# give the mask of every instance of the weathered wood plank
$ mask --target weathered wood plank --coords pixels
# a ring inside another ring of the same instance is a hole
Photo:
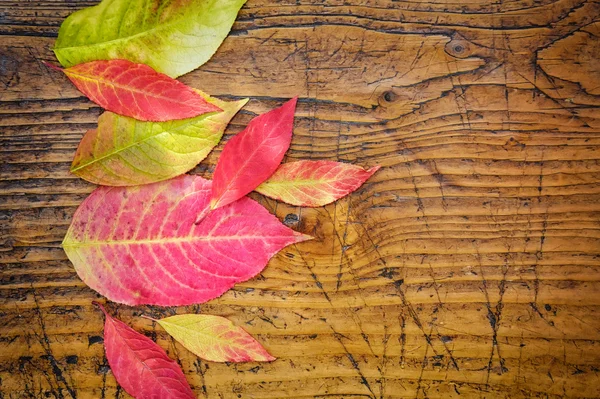
[[[170,308],[109,306],[121,319],[153,338],[180,362],[192,387],[200,398],[481,398],[529,398],[600,397],[600,148],[600,2],[580,0],[442,1],[337,0],[247,1],[232,32],[211,61],[180,80],[226,99],[252,98],[228,129],[224,141],[242,129],[254,115],[271,109],[294,95],[300,96],[292,146],[286,159],[329,159],[384,167],[360,190],[339,202],[319,209],[301,209],[252,195],[289,226],[317,239],[284,249],[257,278],[239,285],[215,301],[194,307]],[[0,0],[0,398],[124,398],[103,356],[101,314],[90,305],[100,297],[80,281],[59,245],[75,210],[94,187],[68,173],[72,156],[83,134],[94,127],[101,110],[82,96],[63,76],[46,68],[41,61],[55,62],[52,47],[61,23],[70,12],[98,2],[65,0],[28,1]],[[196,359],[139,314],[161,315],[200,311],[228,317],[255,335],[279,360],[269,364],[213,364]],[[223,144],[192,172],[210,177]]]

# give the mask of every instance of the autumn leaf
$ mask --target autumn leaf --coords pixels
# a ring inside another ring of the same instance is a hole
[[[218,144],[229,121],[246,103],[248,99],[232,102],[222,101],[197,91],[208,102],[220,107],[224,112],[203,115],[193,118],[167,122],[144,122],[107,112],[100,116],[98,128],[87,132],[80,143],[71,166],[71,172],[84,179],[97,184],[112,186],[139,185],[165,180],[182,174],[194,168]]]
[[[176,362],[170,359],[162,348],[147,337],[135,331],[124,323],[110,316],[101,304],[93,302],[105,313],[104,338],[104,345],[108,362],[117,381],[126,392],[137,399],[171,398],[176,399],[191,399],[196,397],[188,384],[182,371]]]
[[[323,206],[344,197],[358,188],[381,167],[376,166],[367,170],[351,164],[329,161],[312,161],[305,160],[283,164],[280,166],[270,178],[257,187],[255,191],[272,198],[293,205],[299,206],[316,207]]]
[[[288,228],[256,202],[247,198],[209,213],[201,222],[195,223],[198,215],[207,212],[212,183],[198,176],[183,175],[170,180],[142,186],[126,187],[99,187],[78,207],[62,245],[79,276],[89,286],[112,301],[130,305],[149,304],[172,306],[201,303],[219,296],[237,283],[252,278],[264,268],[271,257],[284,247],[311,238]]]
[[[158,72],[143,64],[135,64],[126,60],[111,60],[109,61],[94,61],[64,69],[47,64],[49,67],[62,71],[82,93],[97,104],[110,111],[144,121],[167,121],[194,117],[205,113],[221,111],[219,107],[208,102],[200,95],[191,88],[178,81]]]
[[[212,315],[190,314],[170,316],[159,320],[151,319],[157,322],[172,336],[186,348],[199,357],[206,360],[217,362],[239,362],[262,361],[271,361],[275,360],[253,337],[240,327],[236,326],[226,318]]]
[[[98,5],[75,12],[64,21],[60,28],[54,51],[62,66],[68,67],[95,60],[126,59],[136,63],[145,64],[174,78],[196,69],[210,59],[230,31],[239,10],[246,0],[193,0],[179,1],[157,0],[104,0]]]
[[[244,130],[230,139],[225,146],[216,166],[214,174],[210,208],[215,209],[227,205],[239,199],[253,190],[275,172],[289,146],[291,141],[295,107],[297,100],[297,96],[280,107],[253,119]]]

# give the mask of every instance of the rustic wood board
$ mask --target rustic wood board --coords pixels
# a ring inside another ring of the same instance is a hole
[[[249,0],[228,38],[213,59],[181,81],[226,99],[250,97],[249,105],[235,118],[225,137],[239,132],[254,115],[270,109],[296,94],[300,95],[293,143],[286,160],[307,158],[339,160],[383,168],[356,194],[321,209],[300,209],[253,196],[293,228],[317,239],[284,249],[261,275],[207,304],[184,308],[107,306],[113,313],[153,338],[178,359],[199,398],[549,398],[600,397],[600,2],[579,0],[441,1],[343,0]],[[103,354],[101,313],[90,305],[98,296],[80,281],[59,245],[75,210],[94,186],[68,174],[70,162],[83,132],[94,127],[101,110],[86,99],[63,77],[41,65],[55,60],[51,50],[61,21],[74,10],[92,5],[95,1],[55,0],[35,1],[0,0],[0,398],[126,398],[112,375]],[[226,316],[254,334],[279,360],[266,364],[216,364],[198,360],[139,314],[165,315],[192,311]],[[221,146],[193,172],[210,177]]]

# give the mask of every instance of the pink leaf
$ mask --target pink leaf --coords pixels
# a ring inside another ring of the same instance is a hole
[[[256,202],[248,198],[211,212],[196,225],[197,215],[207,213],[212,183],[198,176],[183,175],[174,179],[148,185],[128,187],[99,187],[79,207],[63,242],[64,249],[82,280],[92,288],[113,301],[131,305],[148,304],[171,306],[201,303],[219,296],[238,282],[245,281],[258,274],[266,265],[270,258],[287,245],[303,241],[309,238],[288,228]]]
[[[176,362],[169,358],[163,349],[147,337],[135,331],[124,323],[110,316],[101,304],[95,303],[104,313],[106,318],[104,329],[104,342],[107,360],[117,381],[125,391],[137,399],[171,398],[176,399],[192,399],[196,397],[188,384],[182,371]]]
[[[154,70],[143,64],[136,64],[126,60],[111,60],[109,61],[94,61],[63,69],[47,64],[51,68],[61,70],[72,81],[75,86],[91,100],[110,111],[144,121],[166,121],[194,117],[209,112],[222,111],[219,107],[209,103],[199,94],[182,83]]]
[[[264,181],[276,170],[291,142],[294,114],[297,96],[280,107],[253,119],[244,130],[236,135],[227,142],[217,164],[214,174],[211,201],[211,209],[215,209],[231,203],[239,199],[253,190]]]
[[[282,164],[269,179],[256,188],[257,192],[292,205],[314,207],[323,206],[343,197],[357,189],[381,167],[377,166],[367,170],[359,166],[345,163],[329,161],[314,161],[304,160],[290,163]]]

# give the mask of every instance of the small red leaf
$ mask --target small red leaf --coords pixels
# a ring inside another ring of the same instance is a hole
[[[280,107],[253,119],[244,130],[236,135],[227,142],[218,161],[213,178],[211,202],[211,209],[215,209],[231,203],[239,199],[253,190],[270,176],[276,170],[291,142],[294,114],[297,96]]]
[[[90,99],[107,110],[143,121],[167,121],[194,117],[209,112],[222,111],[219,107],[209,103],[199,94],[182,83],[154,70],[143,64],[136,64],[126,60],[111,60],[109,61],[94,61],[64,69],[47,64],[51,68],[61,70],[73,83],[76,87]]]
[[[154,399],[158,398],[189,399],[195,398],[194,394],[186,380],[182,371],[176,362],[169,358],[163,349],[147,337],[135,331],[124,323],[110,316],[101,304],[95,303],[105,313],[104,342],[107,360],[117,381],[125,391],[137,399]]]
[[[350,164],[330,161],[314,161],[304,160],[281,165],[269,179],[256,188],[257,192],[292,205],[314,207],[323,206],[343,197],[357,189],[381,167],[377,166],[367,170],[359,166]]]
[[[63,247],[81,279],[90,287],[113,301],[131,305],[148,304],[175,306],[201,303],[219,296],[239,282],[246,281],[261,272],[271,257],[288,245],[311,238],[288,228],[255,201],[245,198],[210,213],[196,224],[198,215],[207,213],[212,183],[198,176],[184,175],[173,179],[143,186],[123,187],[98,187],[78,208],[63,243]]]

